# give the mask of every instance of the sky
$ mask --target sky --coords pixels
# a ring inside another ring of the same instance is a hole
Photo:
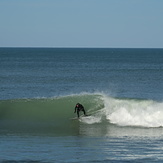
[[[70,47],[105,48],[163,48],[163,0],[0,0],[0,47]]]

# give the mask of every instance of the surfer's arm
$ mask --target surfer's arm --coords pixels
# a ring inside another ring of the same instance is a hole
[[[75,114],[76,112],[76,106],[74,112]]]

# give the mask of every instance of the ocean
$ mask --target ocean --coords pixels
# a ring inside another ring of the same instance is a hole
[[[154,162],[163,162],[163,62],[163,49],[155,49],[99,48],[0,48],[0,162],[5,163],[28,163],[32,162],[49,163],[57,162],[66,163],[106,163],[141,162],[145,163]],[[77,116],[74,112],[75,105],[79,102],[84,106],[86,111],[91,116],[85,117],[81,115],[80,119],[71,119]]]

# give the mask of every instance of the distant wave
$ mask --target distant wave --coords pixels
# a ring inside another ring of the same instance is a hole
[[[92,94],[86,93],[78,95],[73,95],[50,98],[25,99],[5,100],[0,100],[0,123],[1,131],[7,131],[30,132],[37,131],[46,132],[47,130],[51,130],[55,132],[71,133],[75,133],[80,125],[91,125],[95,124],[102,125],[110,125],[125,126],[148,127],[159,127],[163,126],[163,103],[150,100],[132,99],[123,99],[111,97],[105,94],[100,93]],[[92,115],[88,117],[81,117],[80,121],[74,121],[70,119],[75,117],[74,111],[74,107],[77,102],[82,103],[86,109],[87,113]]]

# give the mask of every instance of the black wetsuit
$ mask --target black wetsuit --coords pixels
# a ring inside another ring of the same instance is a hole
[[[85,109],[84,109],[83,105],[82,105],[78,103],[79,104],[76,104],[74,113],[76,113],[77,110],[77,115],[79,119],[79,112],[82,111],[83,111],[84,115],[86,115]]]

